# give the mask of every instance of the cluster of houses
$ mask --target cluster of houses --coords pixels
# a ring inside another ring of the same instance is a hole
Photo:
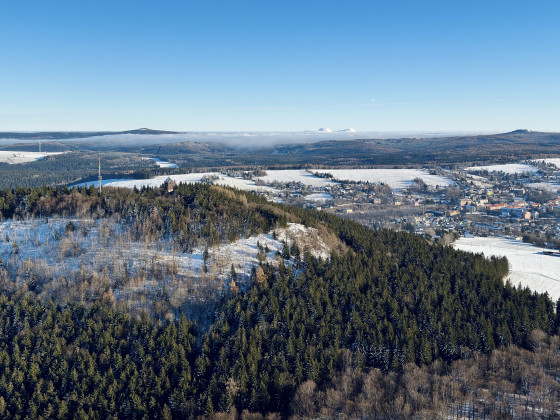
[[[269,199],[297,205],[344,214],[370,225],[406,228],[421,233],[429,232],[434,236],[446,232],[455,232],[467,236],[470,232],[497,235],[501,235],[505,232],[533,232],[551,235],[560,240],[560,198],[557,191],[540,195],[529,185],[540,182],[560,182],[560,171],[546,166],[546,173],[511,174],[495,172],[485,176],[474,176],[463,170],[430,169],[435,173],[453,179],[454,184],[447,188],[432,187],[421,189],[413,188],[396,192],[387,187],[365,183],[344,182],[318,187],[292,182],[277,185]]]
[[[560,199],[558,194],[550,193],[551,199],[535,201],[531,199],[531,188],[523,185],[523,177],[493,176],[496,185],[489,184],[482,187],[473,182],[461,172],[452,177],[456,183],[453,189],[453,197],[446,188],[429,188],[424,191],[403,191],[398,194],[391,192],[382,196],[371,192],[371,188],[362,184],[345,184],[329,191],[333,198],[333,210],[339,213],[355,213],[351,217],[356,217],[368,224],[379,225],[379,212],[372,212],[372,220],[368,222],[363,216],[371,208],[383,208],[390,210],[383,214],[391,214],[390,209],[398,207],[399,211],[382,225],[389,226],[400,226],[413,225],[417,233],[431,232],[435,236],[442,232],[454,231],[464,235],[474,232],[479,234],[500,235],[509,232],[527,232],[547,234],[560,240]],[[531,174],[531,181],[535,181],[535,174]]]
[[[421,196],[416,196],[415,201],[420,203],[428,201],[436,203],[445,209],[443,213],[439,212],[427,212],[423,215],[404,219],[415,224],[417,233],[421,233],[427,230],[454,231],[467,236],[473,232],[477,234],[502,235],[514,232],[520,232],[546,236],[560,240],[560,199],[557,193],[549,192],[546,196],[551,198],[537,202],[531,199],[540,194],[519,184],[518,178],[515,184],[509,185],[499,178],[499,187],[491,187],[481,188],[470,182],[462,182],[459,177],[455,191],[460,195],[451,200],[443,194],[434,194],[426,193]]]

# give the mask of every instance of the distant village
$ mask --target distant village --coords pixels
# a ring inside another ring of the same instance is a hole
[[[475,168],[425,168],[429,173],[451,179],[454,184],[443,187],[427,185],[421,178],[414,179],[406,189],[394,190],[382,183],[354,182],[335,179],[331,185],[314,186],[300,182],[274,183],[275,191],[262,193],[271,200],[336,213],[374,227],[384,227],[413,232],[437,241],[449,241],[459,236],[503,236],[515,238],[547,248],[560,250],[560,171],[555,165],[542,162],[521,163]],[[329,174],[313,174],[329,178]]]

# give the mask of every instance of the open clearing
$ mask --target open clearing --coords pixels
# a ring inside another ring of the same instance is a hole
[[[454,248],[475,253],[482,253],[486,256],[507,256],[510,266],[510,273],[508,277],[512,284],[526,286],[532,290],[542,293],[547,292],[555,303],[560,297],[560,256],[543,255],[543,249],[515,240],[497,237],[476,237],[472,238],[461,238],[455,242]]]
[[[418,169],[312,169],[311,172],[328,173],[332,174],[334,179],[356,182],[382,183],[386,184],[396,191],[401,190],[411,185],[416,178],[421,179],[428,185],[434,187],[438,185],[442,187],[453,184],[452,179],[437,175],[431,175],[426,171]]]
[[[206,172],[204,173],[194,173],[165,176],[159,176],[149,179],[132,179],[124,180],[120,179],[110,180],[103,180],[102,185],[108,187],[133,188],[135,187],[139,189],[143,187],[157,188],[163,185],[167,178],[172,179],[176,184],[185,183],[189,184],[202,182],[211,179],[213,184],[228,186],[234,188],[245,191],[268,192],[277,192],[273,187],[263,186],[256,185],[255,180],[248,180],[227,176],[217,172]],[[76,186],[86,186],[93,185],[97,186],[97,181],[89,181]]]
[[[547,190],[555,193],[559,191],[560,189],[560,183],[550,182],[542,182],[538,183],[529,183],[524,185],[527,187],[534,188],[540,190]]]
[[[452,179],[436,175],[430,175],[427,171],[415,169],[312,169],[310,170],[268,170],[266,176],[258,178],[268,184],[276,182],[285,184],[286,183],[297,182],[315,188],[321,188],[336,185],[338,182],[316,176],[312,173],[328,173],[332,174],[334,179],[344,181],[359,182],[382,183],[386,184],[395,190],[401,190],[408,187],[417,178],[421,178],[428,186],[446,186],[453,183]]]
[[[246,191],[276,193],[280,191],[272,187],[281,184],[297,183],[320,190],[337,185],[338,183],[329,179],[317,176],[310,172],[331,173],[337,180],[356,182],[385,183],[396,191],[407,188],[417,179],[422,179],[427,185],[445,187],[454,183],[450,178],[430,174],[426,171],[417,169],[356,169],[350,170],[330,169],[302,170],[267,170],[267,175],[251,180],[228,176],[218,172],[190,173],[169,176],[176,183],[195,183],[209,180],[214,184],[227,186]],[[147,187],[158,188],[164,183],[168,176],[158,176],[150,179],[134,179],[124,180],[120,179],[110,180],[103,180],[103,185],[109,187],[138,188]],[[312,195],[305,197],[309,200],[322,200],[331,199],[331,195]],[[89,181],[78,186],[97,185],[97,181]],[[268,185],[257,185],[257,181],[263,183]]]
[[[321,188],[338,184],[328,179],[318,177],[307,171],[307,170],[302,169],[300,170],[267,170],[267,175],[259,178],[262,181],[267,184],[278,183],[285,184],[294,182],[299,183],[316,188]]]
[[[496,172],[502,172],[508,174],[519,174],[528,172],[531,173],[536,173],[539,169],[535,166],[527,164],[517,164],[505,164],[481,166],[477,166],[469,167],[465,168],[466,171],[483,172],[481,171]]]
[[[548,159],[544,159],[544,162],[548,164],[552,164],[556,166],[556,167],[560,169],[560,158],[550,158]]]
[[[330,194],[326,193],[315,193],[305,196],[304,198],[309,201],[323,201],[332,200],[333,198]]]
[[[163,161],[157,158],[153,158],[154,162],[161,168],[178,168],[179,166],[177,164],[165,161]]]
[[[20,164],[33,162],[44,158],[51,155],[56,155],[64,153],[62,152],[39,152],[17,151],[0,151],[0,163],[16,164]]]

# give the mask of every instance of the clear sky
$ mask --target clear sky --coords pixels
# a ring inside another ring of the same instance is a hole
[[[306,1],[212,1],[38,0],[0,0],[0,130],[122,130],[143,127],[174,130],[314,130],[324,126],[334,129],[379,130],[506,131],[518,128],[560,132],[560,1],[471,0],[413,1]]]

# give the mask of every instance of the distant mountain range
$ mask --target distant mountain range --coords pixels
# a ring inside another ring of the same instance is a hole
[[[424,138],[373,139],[366,138],[347,141],[327,140],[314,143],[288,145],[276,147],[274,153],[295,158],[305,156],[309,158],[318,157],[331,158],[341,165],[353,158],[355,164],[378,164],[453,163],[463,162],[467,160],[482,161],[528,159],[560,154],[560,133],[553,133],[537,132],[526,130],[516,130],[508,133]]]
[[[0,132],[0,139],[38,140],[58,140],[84,138],[110,135],[129,134],[147,134],[151,135],[168,134],[177,134],[179,133],[174,131],[154,130],[147,128],[141,128],[137,129],[124,131],[91,131],[93,132],[83,131],[76,132],[74,131],[66,131],[50,132],[46,131],[42,132]]]
[[[0,133],[0,150],[35,150],[40,139],[43,143],[43,151],[107,151],[149,154],[180,163],[184,167],[206,167],[252,165],[288,165],[319,164],[349,167],[363,165],[395,165],[452,164],[468,162],[509,162],[517,160],[560,156],[560,133],[539,132],[522,129],[506,133],[488,134],[400,133],[357,132],[179,132],[142,128],[119,132],[42,132],[28,133],[20,132]]]

